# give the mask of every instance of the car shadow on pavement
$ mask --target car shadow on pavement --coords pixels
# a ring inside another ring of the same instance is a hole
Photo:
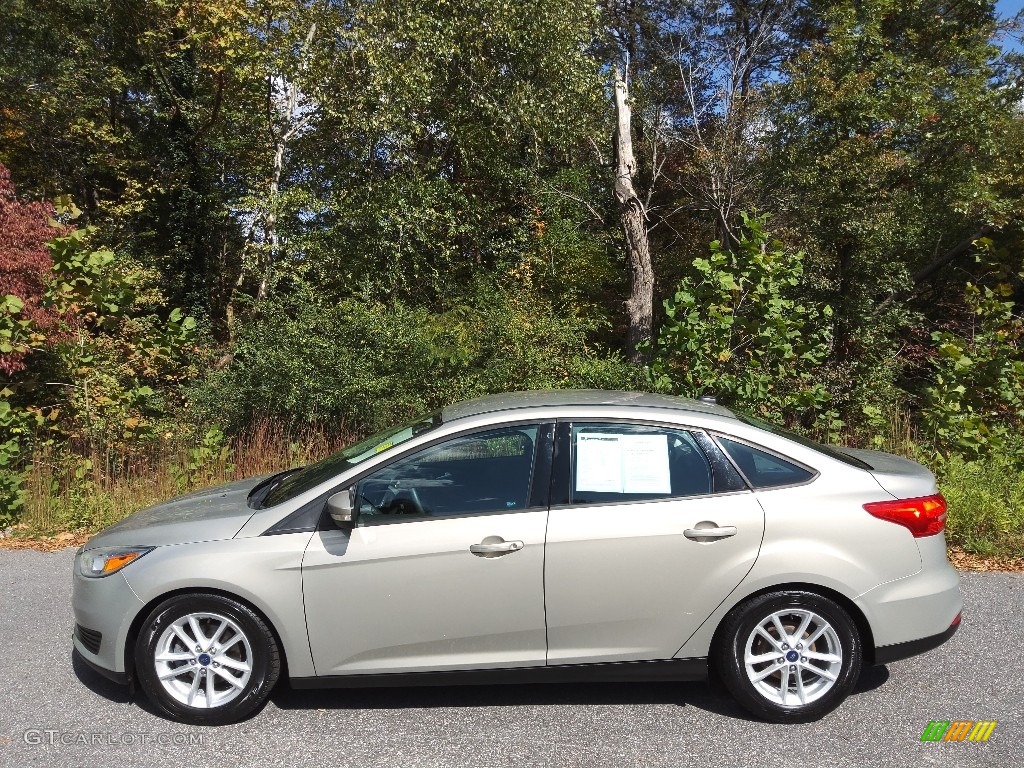
[[[121,685],[108,679],[92,668],[80,655],[76,649],[71,652],[72,668],[75,675],[84,686],[94,693],[115,703],[124,704],[133,702],[134,697],[129,686]]]
[[[452,686],[350,689],[292,689],[285,679],[278,684],[269,699],[281,710],[403,709],[422,709],[454,707],[633,705],[667,704],[683,707],[689,706],[739,720],[755,720],[732,700],[714,674],[707,682],[516,684],[491,686]],[[133,704],[152,714],[159,715],[144,696],[136,693],[134,689],[109,680],[90,667],[77,653],[72,652],[72,668],[79,681],[93,693],[117,704]],[[852,696],[876,690],[891,677],[886,666],[864,668]]]
[[[284,680],[271,696],[271,701],[282,710],[353,709],[416,709],[420,708],[570,705],[630,705],[669,704],[683,707],[690,706],[735,719],[748,720],[754,719],[734,702],[714,675],[708,682],[527,684],[518,685],[343,689],[292,689]],[[856,696],[880,688],[890,677],[886,667],[866,667],[852,693]]]
[[[137,691],[134,685],[122,685],[109,680],[86,663],[76,650],[72,650],[72,668],[75,675],[82,684],[92,692],[116,704],[134,705],[146,712],[156,717],[164,718],[142,693]]]
[[[460,707],[472,707],[670,704],[680,706],[693,706],[732,717],[745,717],[744,713],[725,695],[702,683],[679,682],[651,683],[623,683],[514,684],[493,686],[454,686],[354,689],[296,690],[283,683],[272,695],[271,700],[279,709],[406,709]]]
[[[854,695],[872,691],[880,687],[886,683],[890,676],[889,669],[885,666],[866,666],[862,670],[859,680],[852,693]]]

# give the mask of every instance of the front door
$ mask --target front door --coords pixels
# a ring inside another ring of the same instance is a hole
[[[329,526],[312,537],[303,561],[303,589],[311,649],[318,675],[366,674],[544,665],[546,651],[543,586],[544,541],[547,518],[545,463],[550,461],[550,425],[533,424],[492,429],[447,439],[378,469],[357,483],[358,523],[350,532]],[[543,485],[532,493],[531,485]]]

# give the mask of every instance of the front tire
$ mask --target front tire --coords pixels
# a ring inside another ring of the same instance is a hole
[[[807,722],[817,720],[837,707],[851,692],[859,676],[862,664],[862,645],[856,626],[846,611],[833,601],[811,592],[787,591],[761,595],[739,605],[725,619],[715,655],[718,672],[727,689],[742,707],[759,718],[774,722]]]
[[[135,665],[138,682],[148,698],[165,716],[181,722],[204,725],[218,725],[242,720],[265,703],[280,674],[280,655],[274,635],[264,621],[246,605],[226,597],[202,594],[187,594],[171,598],[156,607],[143,623],[135,648]]]

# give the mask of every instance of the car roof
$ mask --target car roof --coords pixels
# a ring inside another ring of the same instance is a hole
[[[564,408],[574,406],[598,407],[603,406],[618,408],[626,407],[653,408],[693,412],[735,418],[735,414],[727,408],[713,403],[674,396],[632,391],[560,389],[513,392],[486,396],[448,406],[442,410],[442,421],[448,422],[494,412],[533,408]]]

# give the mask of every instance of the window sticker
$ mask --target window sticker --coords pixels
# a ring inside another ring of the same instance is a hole
[[[622,493],[671,494],[671,485],[668,446],[668,436],[664,434],[644,435],[633,434],[621,436],[620,441],[622,448]]]
[[[647,434],[577,433],[575,490],[581,492],[596,492],[642,494],[671,494],[671,488],[667,434]]]
[[[576,490],[594,492],[622,492],[622,463],[619,439],[622,435],[598,433],[579,433],[577,437],[576,480]]]

